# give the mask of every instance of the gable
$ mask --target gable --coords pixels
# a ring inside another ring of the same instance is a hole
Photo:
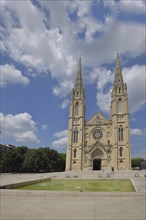
[[[86,125],[96,125],[99,124],[97,125],[108,124],[112,122],[104,117],[104,116],[97,112],[96,114],[89,119],[86,123]]]

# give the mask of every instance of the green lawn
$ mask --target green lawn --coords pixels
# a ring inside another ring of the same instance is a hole
[[[100,192],[131,192],[135,191],[133,186],[130,180],[85,180],[75,179],[77,180],[71,179],[52,179],[49,181],[43,182],[35,184],[25,186],[17,188],[17,189],[32,190],[43,190],[62,191],[78,191],[83,190],[81,191]]]

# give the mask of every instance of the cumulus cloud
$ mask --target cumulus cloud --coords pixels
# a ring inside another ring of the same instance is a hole
[[[96,103],[100,110],[103,111],[109,112],[110,107],[111,95],[111,88],[113,81],[113,72],[110,70],[106,68],[102,67],[100,67],[93,69],[93,71],[86,77],[86,81],[89,83],[97,82],[96,84],[97,86]]]
[[[62,130],[64,131],[56,132],[54,135],[54,136],[59,138],[62,137],[66,137],[68,132],[68,130]]]
[[[3,52],[8,53],[11,58],[18,62],[20,62],[27,67],[30,73],[36,75],[44,73],[50,73],[52,77],[56,79],[58,83],[53,89],[53,93],[58,96],[68,95],[68,93],[71,89],[71,84],[73,81],[74,76],[73,75],[75,68],[76,64],[76,60],[72,52],[69,45],[71,44],[73,46],[71,41],[72,37],[71,38],[72,32],[70,31],[69,24],[65,17],[65,10],[62,3],[59,2],[56,4],[49,1],[40,3],[42,6],[49,10],[50,15],[50,19],[47,21],[50,22],[50,28],[47,28],[44,21],[46,18],[45,12],[39,8],[30,1],[24,2],[25,1],[14,2],[9,1],[4,3],[1,11],[3,23],[2,29],[2,44]],[[70,44],[67,44],[66,43],[70,37]],[[58,12],[55,14],[57,5]],[[58,15],[60,10],[60,16]]]
[[[1,113],[0,113],[1,131],[2,139],[6,139],[5,138],[18,142],[22,142],[25,143],[29,142],[34,143],[39,143],[40,141],[37,136],[36,133],[36,123],[32,120],[32,116],[29,114],[25,112],[26,113],[22,113],[14,115],[11,114],[5,115]]]
[[[142,108],[146,102],[145,97],[145,89],[146,71],[146,66],[142,65],[135,65],[128,68],[123,68],[122,72],[124,80],[126,83],[128,88],[129,108],[130,113],[136,112]],[[104,111],[109,112],[110,108],[111,97],[111,93],[113,81],[114,72],[105,68],[97,68],[89,75],[90,79],[90,82],[95,81],[97,81],[97,96],[96,94],[97,105],[101,111]]]
[[[52,145],[53,147],[57,147],[58,148],[67,146],[67,137],[63,137],[63,138],[58,139],[60,140],[53,141]]]
[[[108,112],[109,114],[111,99],[111,91],[104,93],[103,91],[99,91],[99,93],[98,91],[96,96],[97,104],[97,105],[101,111],[106,112]]]
[[[130,132],[131,136],[132,135],[140,136],[144,134],[143,133],[141,129],[131,129]]]
[[[146,71],[146,66],[142,65],[134,65],[134,66],[127,68],[123,68],[123,73],[124,79],[127,84],[128,88],[129,102],[129,108],[130,112],[134,112],[138,110],[142,107],[143,107],[146,102],[145,95],[145,89]]]
[[[21,71],[15,68],[14,65],[6,64],[4,65],[0,65],[1,74],[0,81],[0,86],[2,86],[3,87],[8,85],[9,84],[20,84],[25,85],[29,84],[30,80],[25,76],[22,75]]]
[[[59,84],[59,85],[54,86],[53,89],[53,93],[55,96],[59,96],[64,97],[69,94],[69,93],[73,87],[73,82],[67,81],[69,80],[63,80],[65,81],[61,81]]]
[[[125,1],[120,1],[119,4],[119,9],[120,7],[121,11],[133,13],[131,14],[141,14],[145,13],[146,9],[145,1],[144,0],[140,0],[136,1],[127,0]]]
[[[56,84],[53,86],[52,91],[54,95],[66,99],[66,96],[70,93],[74,83],[74,77],[77,67],[77,60],[80,54],[82,54],[83,60],[83,65],[91,69],[92,82],[98,79],[98,74],[94,73],[94,70],[105,64],[112,64],[115,59],[116,49],[119,48],[121,54],[126,56],[127,60],[138,56],[145,52],[145,25],[142,23],[138,23],[119,20],[111,12],[111,15],[104,15],[105,19],[103,21],[96,19],[92,14],[91,8],[94,1],[36,1],[37,3],[30,1],[6,1],[1,4],[2,27],[1,27],[2,51],[6,53],[15,61],[22,63],[24,64],[31,74],[37,74],[49,73],[56,80]],[[126,11],[124,8],[130,11],[130,1],[121,1],[117,3],[114,1],[105,1],[104,5],[112,11],[111,6]],[[101,90],[98,98],[102,100],[107,100],[106,93],[108,97],[110,95],[106,92]],[[143,4],[141,0],[139,5],[137,5],[134,0],[133,7],[138,11],[142,11]],[[106,79],[100,75],[102,81],[98,81],[98,88],[103,87],[106,83]],[[64,109],[67,104],[64,100],[60,107]],[[71,17],[71,13],[75,13],[76,18],[72,21]],[[97,33],[102,33],[102,38],[99,36],[93,36]],[[78,36],[80,32],[84,35],[83,38]],[[103,94],[103,99],[99,97]],[[109,71],[109,78],[111,74]],[[102,73],[104,71],[100,69]],[[97,96],[97,102],[99,102]]]
[[[91,83],[93,83],[97,81],[97,88],[99,89],[103,89],[106,84],[110,82],[112,83],[113,81],[113,74],[111,70],[103,67],[99,67],[94,69],[87,75],[89,76],[86,76],[86,82]]]
[[[66,148],[67,146],[68,139],[67,138],[68,130],[62,130],[64,131],[57,132],[54,134],[54,138],[55,137],[58,139],[52,142],[52,146],[56,148]]]
[[[137,0],[139,1],[133,0],[135,1],[131,0],[126,0],[122,1],[124,0],[117,1],[111,0],[109,1],[103,1],[104,6],[109,8],[112,12],[123,12],[127,14],[128,13],[136,14],[140,15],[138,14],[144,14],[145,12],[146,7],[145,9],[146,4],[145,6],[145,1],[143,0]]]
[[[63,109],[67,107],[68,105],[69,107],[69,100],[68,99],[64,99],[62,103],[61,104],[61,108]]]
[[[99,22],[93,18],[93,17],[91,14],[91,9],[92,5],[90,1],[73,1],[71,2],[67,2],[66,5],[67,8],[70,13],[75,13],[77,18],[76,20],[77,21],[73,23],[74,27],[74,31],[77,35],[81,33],[84,35],[84,38],[88,43],[93,41],[94,39],[94,34],[102,31],[102,26],[101,21]]]

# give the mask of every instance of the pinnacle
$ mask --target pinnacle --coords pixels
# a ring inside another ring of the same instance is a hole
[[[82,67],[81,60],[81,56],[80,56],[78,65],[78,69],[76,77],[76,81],[75,86],[82,87],[83,83],[82,82]]]
[[[114,83],[118,84],[122,84],[123,82],[123,78],[121,70],[120,60],[119,51],[117,51],[116,66],[115,72]]]

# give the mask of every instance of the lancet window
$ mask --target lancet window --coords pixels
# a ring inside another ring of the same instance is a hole
[[[119,150],[119,154],[121,158],[123,155],[123,147],[120,147]]]
[[[73,157],[76,158],[77,153],[77,149],[74,149],[73,152]]]
[[[76,128],[74,131],[74,137],[73,140],[74,138],[74,143],[78,143],[78,130]]]
[[[75,104],[75,114],[77,117],[79,110],[79,103],[77,101]]]
[[[119,127],[118,132],[118,139],[119,141],[123,141],[123,127]]]
[[[119,98],[118,103],[118,113],[121,113],[122,111],[122,100],[123,99]]]

